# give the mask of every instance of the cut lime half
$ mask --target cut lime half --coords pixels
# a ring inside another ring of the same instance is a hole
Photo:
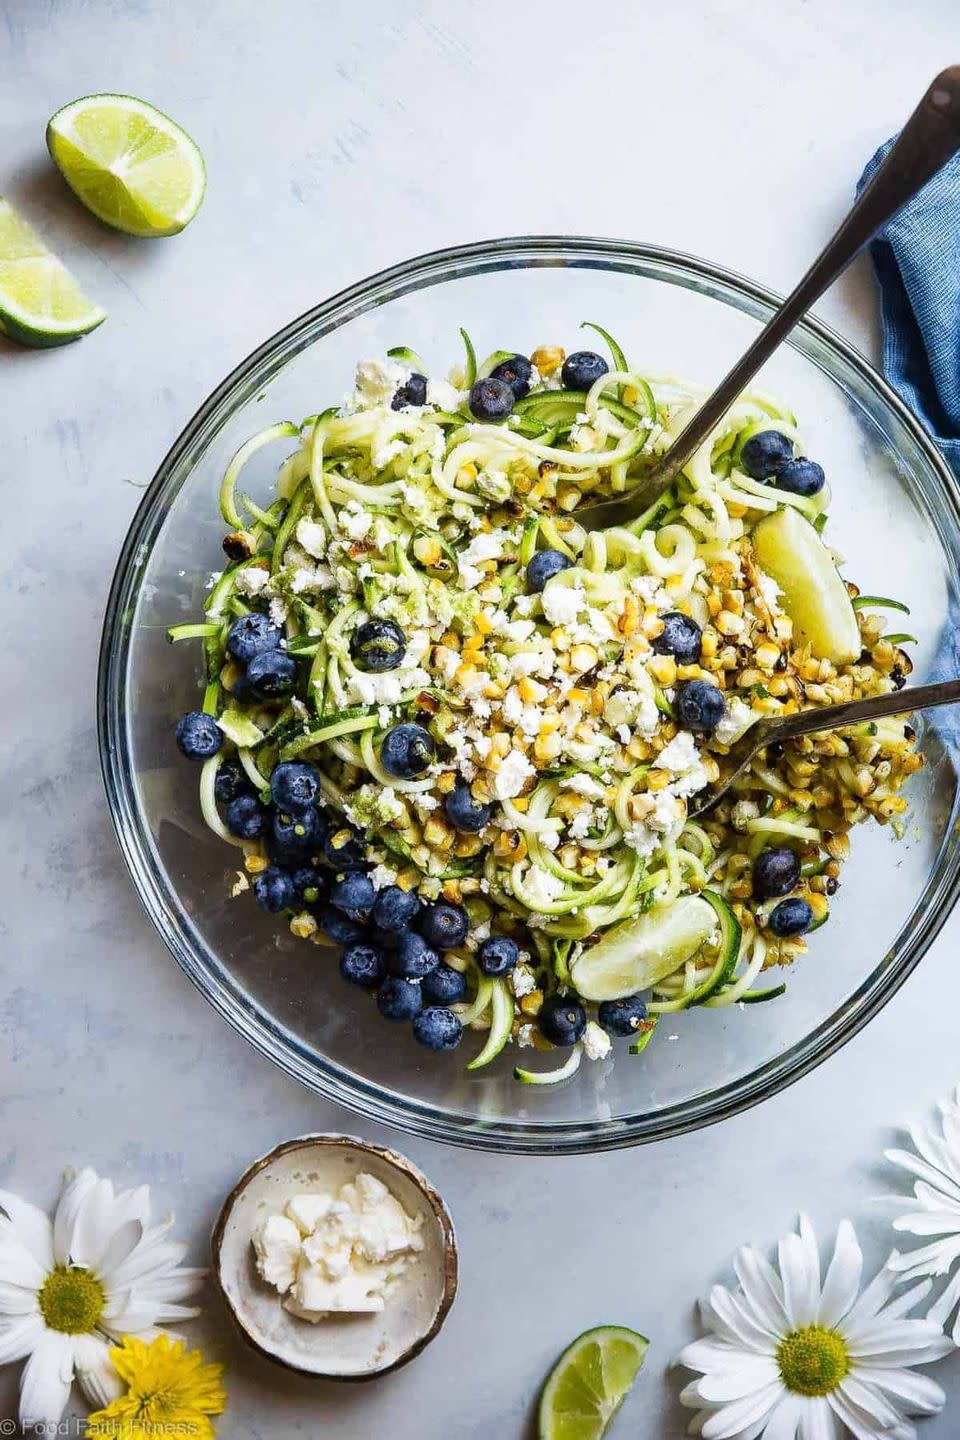
[[[0,330],[19,343],[37,348],[57,346],[79,338],[95,328],[106,318],[106,312],[85,297],[74,278],[58,258],[47,249],[34,231],[6,200],[0,197]]]
[[[47,124],[47,143],[51,156],[70,186],[88,209],[106,224],[137,237],[163,237],[181,232],[198,211],[205,191],[205,166],[197,145],[174,121],[144,101],[126,95],[100,94],[81,98],[60,109]]]
[[[648,1346],[647,1339],[634,1331],[621,1326],[600,1326],[584,1332],[564,1351],[545,1383],[539,1406],[539,1440],[597,1440],[604,1435],[630,1389],[643,1363]]]

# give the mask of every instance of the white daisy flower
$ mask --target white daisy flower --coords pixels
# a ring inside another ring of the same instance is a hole
[[[888,1263],[903,1281],[929,1276],[935,1278],[949,1275],[960,1259],[960,1090],[959,1086],[954,1100],[940,1101],[938,1107],[941,1120],[940,1133],[912,1126],[909,1132],[916,1153],[900,1149],[886,1150],[886,1158],[915,1177],[913,1196],[919,1208],[914,1210],[912,1201],[904,1199],[893,1203],[909,1211],[892,1222],[895,1230],[921,1237],[936,1237],[927,1244],[902,1255],[895,1252]],[[929,1312],[928,1318],[943,1326],[960,1301],[960,1272],[958,1268]],[[959,1310],[954,1319],[952,1334],[955,1343],[960,1344],[960,1314]]]
[[[936,1360],[954,1348],[938,1326],[926,1320],[904,1318],[930,1288],[924,1283],[893,1299],[897,1277],[883,1269],[861,1293],[863,1257],[852,1224],[844,1220],[838,1230],[834,1253],[822,1285],[818,1244],[810,1222],[801,1215],[798,1234],[786,1235],[779,1243],[779,1272],[751,1246],[740,1249],[733,1264],[741,1287],[735,1292],[717,1284],[701,1307],[704,1324],[713,1334],[686,1347],[677,1362],[702,1374],[681,1392],[681,1402],[697,1410],[689,1432],[714,1440],[837,1440],[846,1428],[857,1440],[916,1440],[916,1430],[906,1417],[939,1412],[945,1401],[943,1390],[933,1381],[915,1373],[911,1367]]]
[[[1,1189],[0,1197],[0,1365],[26,1359],[20,1385],[20,1422],[26,1428],[57,1424],[66,1406],[75,1376],[89,1402],[100,1409],[124,1390],[109,1358],[109,1347],[128,1333],[148,1341],[156,1336],[158,1324],[192,1317],[200,1312],[179,1302],[197,1288],[204,1271],[180,1266],[187,1247],[166,1238],[174,1218],[150,1227],[149,1187],[115,1193],[112,1183],[86,1168],[73,1178],[69,1173],[52,1222],[40,1209]]]

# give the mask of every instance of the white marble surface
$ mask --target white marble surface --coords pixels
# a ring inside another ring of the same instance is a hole
[[[768,1243],[806,1206],[824,1230],[850,1212],[881,1242],[867,1202],[880,1186],[877,1157],[893,1131],[957,1080],[955,919],[893,1004],[840,1054],[780,1097],[717,1128],[639,1151],[551,1160],[459,1153],[367,1126],[295,1086],[239,1040],[188,985],[143,914],[122,867],[101,792],[94,728],[94,678],[100,622],[113,561],[144,482],[199,400],[258,341],[327,293],[407,254],[492,234],[575,231],[649,239],[701,253],[781,288],[791,282],[843,210],[863,162],[905,115],[934,72],[958,55],[955,0],[927,0],[922,9],[892,0],[782,0],[767,8],[736,0],[593,7],[564,0],[501,6],[422,0],[272,0],[0,0],[0,190],[24,208],[112,314],[95,337],[58,353],[28,354],[0,342],[0,453],[4,482],[4,897],[0,915],[0,1184],[48,1203],[64,1163],[91,1163],[126,1184],[149,1181],[202,1262],[220,1197],[251,1156],[304,1129],[348,1129],[403,1146],[445,1192],[460,1230],[461,1293],[441,1338],[413,1367],[369,1388],[295,1383],[239,1348],[213,1298],[193,1333],[227,1363],[232,1403],[220,1431],[232,1440],[332,1437],[521,1437],[543,1371],[568,1338],[590,1324],[619,1318],[654,1338],[648,1367],[615,1432],[662,1440],[684,1430],[666,1363],[693,1328],[692,1301],[745,1237]],[[110,235],[78,210],[47,161],[42,134],[48,115],[75,95],[106,88],[140,93],[181,119],[204,149],[211,179],[203,212],[183,238],[151,244]],[[821,306],[821,313],[867,349],[875,339],[869,274],[858,267]],[[960,1356],[937,1367],[954,1409],[923,1428],[923,1440],[946,1440],[960,1430]],[[0,1373],[0,1417],[13,1413],[15,1373]]]

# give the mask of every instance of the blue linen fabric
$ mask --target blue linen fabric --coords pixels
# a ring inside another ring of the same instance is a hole
[[[960,481],[960,157],[958,153],[870,243],[870,253],[879,288],[884,375],[935,438],[948,463]],[[960,601],[952,595],[948,616],[928,680],[938,680],[960,676]],[[960,741],[960,707],[950,707],[930,717],[934,727],[955,755]],[[866,167],[857,188],[860,193],[894,142],[883,144]]]

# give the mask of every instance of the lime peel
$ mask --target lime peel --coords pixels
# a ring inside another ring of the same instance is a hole
[[[17,342],[36,348],[52,347],[78,339],[100,325],[106,317],[106,311],[87,298],[70,272],[44,244],[32,228],[7,201],[0,197],[0,331]]]

